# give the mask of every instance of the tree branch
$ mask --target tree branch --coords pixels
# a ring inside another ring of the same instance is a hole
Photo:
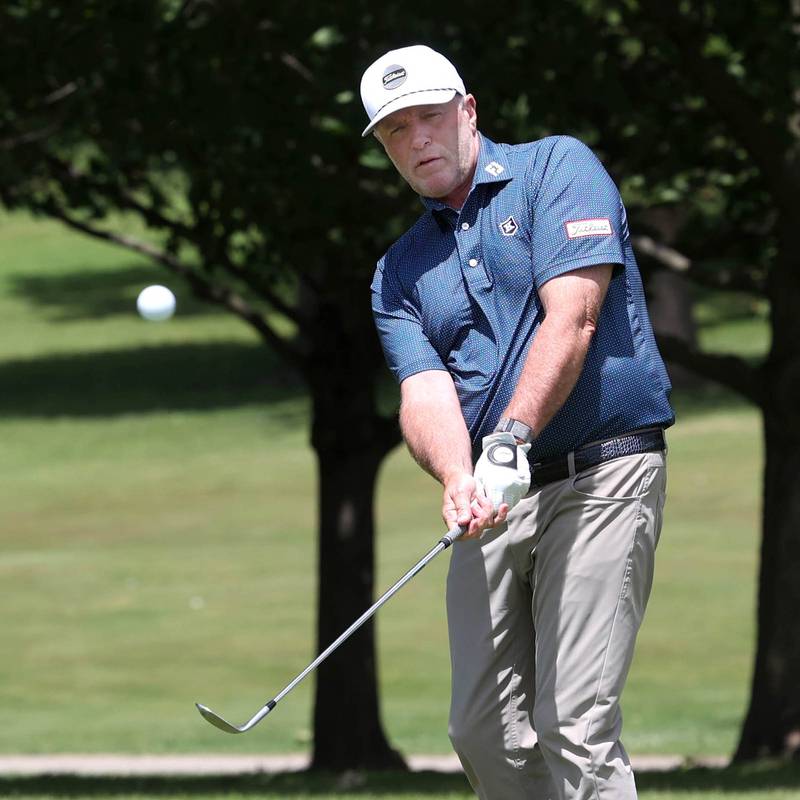
[[[195,295],[225,308],[239,317],[253,327],[270,346],[283,358],[301,371],[304,367],[303,354],[299,349],[291,346],[289,342],[276,334],[260,313],[248,304],[246,300],[229,288],[216,285],[174,256],[149,243],[121,234],[103,230],[71,216],[52,201],[42,205],[42,210],[74,229],[91,236],[126,248],[143,255],[157,262],[185,280],[190,286]]]
[[[309,321],[299,308],[290,305],[276,294],[272,287],[255,276],[253,272],[238,266],[225,254],[222,260],[223,269],[231,275],[241,280],[262,297],[277,311],[295,324],[302,331]]]
[[[669,270],[681,273],[687,272],[691,266],[691,260],[683,254],[664,244],[644,235],[632,235],[631,240],[635,250],[656,261]]]
[[[86,188],[93,190],[102,196],[109,197],[117,207],[137,212],[150,227],[160,228],[187,239],[191,239],[193,229],[189,226],[175,220],[168,219],[154,209],[144,205],[139,201],[128,191],[122,187],[108,182],[102,182],[79,170],[68,162],[40,148],[41,156],[64,181],[76,185],[82,184]]]
[[[312,72],[300,62],[296,56],[287,52],[285,52],[280,55],[280,59],[283,64],[294,71],[310,84],[314,84],[314,77]]]
[[[233,261],[227,249],[227,241],[230,234],[227,234],[221,247],[208,248],[205,242],[213,241],[213,237],[205,237],[203,231],[212,225],[205,225],[206,219],[202,217],[196,208],[194,213],[201,221],[195,229],[191,229],[186,238],[194,244],[200,252],[207,252],[213,250],[213,263],[231,276],[241,281],[258,295],[268,302],[275,310],[296,325],[302,335],[311,321],[308,316],[302,312],[298,306],[292,306],[281,298],[275,291],[271,283],[263,278],[257,270],[244,268]]]
[[[747,264],[735,269],[727,269],[703,270],[703,261],[691,259],[682,253],[647,236],[634,234],[631,239],[638,257],[651,260],[670,271],[683,275],[694,284],[711,289],[723,291],[738,291],[761,294],[765,291],[764,282],[755,275],[755,269]]]
[[[42,101],[42,105],[51,105],[58,102],[63,99],[78,91],[78,84],[74,81],[70,81],[57,89],[49,93]]]
[[[720,269],[706,270],[702,269],[703,262],[697,260],[687,274],[687,278],[693,283],[704,288],[721,291],[735,291],[761,295],[765,294],[766,288],[765,282],[757,273],[756,269],[749,265],[741,265],[734,269]]]
[[[149,226],[166,230],[200,247],[201,229],[193,227],[167,217],[137,200],[132,193],[119,185],[95,180],[89,175],[76,169],[73,165],[49,153],[42,152],[42,156],[63,180],[75,184],[82,184],[103,196],[109,197],[117,207],[137,212]],[[236,265],[223,249],[217,257],[222,269],[248,286],[261,296],[281,314],[302,329],[308,321],[300,312],[281,299],[267,283],[254,274]]]
[[[22,134],[14,135],[0,139],[0,149],[5,150],[12,150],[16,147],[23,145],[27,145],[48,139],[58,128],[58,124],[54,123],[33,131],[28,131]]]
[[[667,360],[679,365],[704,378],[710,379],[735,391],[756,405],[763,408],[764,403],[763,386],[759,368],[754,367],[738,356],[701,352],[683,340],[673,336],[661,335],[657,337],[662,356]]]

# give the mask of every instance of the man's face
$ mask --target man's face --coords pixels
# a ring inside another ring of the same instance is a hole
[[[376,126],[376,135],[398,171],[415,192],[423,196],[439,199],[455,208],[460,208],[469,192],[478,154],[478,143],[475,101],[473,95],[457,96],[447,104],[413,106],[390,114]]]

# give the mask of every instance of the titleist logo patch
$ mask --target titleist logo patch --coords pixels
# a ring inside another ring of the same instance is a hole
[[[407,75],[405,68],[399,65],[390,65],[385,70],[382,78],[382,82],[385,89],[390,90],[395,89],[405,82]]]
[[[613,232],[609,218],[595,218],[565,222],[565,225],[568,238],[571,239],[589,236],[610,236]]]

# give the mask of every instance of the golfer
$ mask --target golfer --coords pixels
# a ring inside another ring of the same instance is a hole
[[[447,584],[447,607],[452,669],[450,737],[476,795],[493,800],[637,797],[629,760],[621,742],[620,699],[650,591],[665,494],[665,428],[673,423],[669,380],[655,343],[620,195],[600,162],[584,144],[564,135],[518,145],[497,144],[478,132],[475,102],[453,65],[443,55],[419,44],[386,53],[364,72],[360,91],[372,131],[403,178],[420,197],[425,212],[379,261],[372,285],[373,310],[387,361],[401,388],[400,426],[413,456],[444,487],[443,516],[447,527],[468,526],[465,536],[454,544]]]

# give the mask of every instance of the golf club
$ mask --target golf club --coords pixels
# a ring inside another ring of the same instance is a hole
[[[369,619],[392,596],[442,551],[446,549],[467,530],[467,526],[458,526],[447,532],[428,553],[407,572],[329,646],[321,653],[298,675],[272,699],[267,702],[250,720],[240,726],[233,725],[203,704],[196,703],[197,708],[202,716],[210,723],[221,730],[233,734],[245,733],[259,723],[276,705],[286,695]]]

